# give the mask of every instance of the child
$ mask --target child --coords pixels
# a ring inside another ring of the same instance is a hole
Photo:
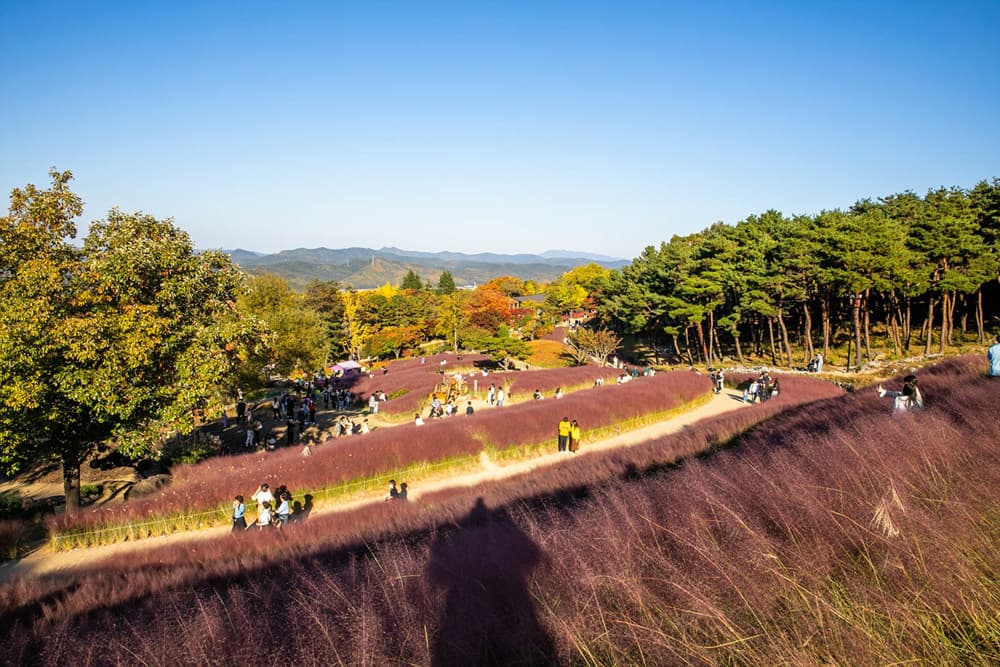
[[[893,407],[893,414],[912,411],[923,408],[924,404],[923,399],[918,387],[918,378],[914,375],[909,375],[904,378],[904,385],[902,391],[886,390],[879,384],[877,387],[877,391],[880,398],[887,396],[894,398]]]
[[[261,505],[257,520],[256,525],[261,529],[271,525],[271,520],[272,516],[271,509],[271,503],[265,500]]]

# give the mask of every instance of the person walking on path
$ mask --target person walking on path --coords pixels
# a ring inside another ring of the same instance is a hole
[[[578,421],[572,419],[569,440],[569,452],[575,453],[578,451],[581,437],[581,429]]]
[[[1000,335],[997,335],[995,344],[989,348],[987,355],[988,360],[990,365],[989,370],[989,375],[992,377],[1000,377]]]
[[[888,390],[884,389],[880,383],[877,387],[878,397],[883,397],[888,396],[894,398],[893,407],[893,414],[912,411],[924,408],[924,403],[923,398],[918,386],[918,378],[914,375],[909,375],[904,378],[904,385],[902,391]]]
[[[241,530],[245,530],[247,527],[245,516],[245,505],[243,495],[237,495],[234,500],[233,507],[233,531]]]
[[[503,387],[498,387],[496,394],[496,407],[502,408],[503,406],[505,395]]]
[[[568,417],[563,417],[561,421],[558,424],[557,451],[562,452],[566,451],[568,444],[572,426]]]

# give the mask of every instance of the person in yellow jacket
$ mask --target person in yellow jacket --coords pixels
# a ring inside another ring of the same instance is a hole
[[[564,416],[558,425],[558,438],[557,442],[558,452],[562,452],[567,451],[571,429],[571,424],[569,418]]]
[[[574,419],[571,423],[569,447],[569,451],[575,453],[578,451],[581,437],[581,429],[577,421]]]

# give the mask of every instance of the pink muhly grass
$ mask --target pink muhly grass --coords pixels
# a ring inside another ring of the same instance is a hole
[[[694,428],[705,443],[723,419],[745,431],[738,444],[670,469],[657,469],[653,453],[670,453],[688,432],[609,454],[568,458],[565,465],[481,489],[444,491],[411,504],[381,503],[337,517],[318,517],[279,534],[251,532],[201,546],[182,545],[120,558],[87,574],[0,588],[5,656],[14,663],[61,664],[269,661],[277,652],[292,663],[431,663],[441,646],[466,653],[507,619],[501,604],[453,597],[464,580],[477,591],[485,583],[476,561],[525,563],[514,570],[492,569],[535,623],[505,629],[524,648],[517,659],[569,663],[584,655],[601,664],[837,663],[865,664],[907,659],[939,664],[991,661],[996,652],[989,638],[1000,602],[987,585],[997,577],[996,496],[1000,475],[995,444],[1000,438],[998,420],[981,418],[995,408],[995,384],[952,367],[920,374],[929,405],[923,413],[894,418],[871,390],[803,403],[798,410],[781,413],[778,400],[738,411]],[[870,519],[891,488],[900,501],[891,503],[899,533],[891,538],[871,526]],[[476,633],[448,631],[457,610],[474,610]],[[609,459],[638,469],[592,479],[589,474],[615,470]],[[475,521],[474,497],[486,497],[485,520]],[[263,609],[282,623],[264,623],[249,642]],[[483,647],[502,656],[509,646],[489,643]]]
[[[554,436],[558,421],[564,416],[579,417],[584,430],[613,425],[643,415],[676,408],[708,391],[708,380],[684,370],[641,379],[621,385],[607,385],[573,393],[560,400],[537,401],[480,411],[471,417],[459,416],[433,420],[420,427],[410,424],[378,429],[366,435],[335,439],[315,448],[311,457],[301,457],[301,448],[287,448],[274,452],[211,459],[195,465],[178,467],[172,484],[150,497],[131,501],[121,506],[108,506],[56,518],[50,524],[57,532],[180,514],[217,510],[223,518],[234,495],[241,493],[248,499],[259,484],[266,482],[274,489],[280,484],[290,488],[316,490],[423,462],[432,462],[460,456],[476,456],[486,445],[499,449],[543,442]]]

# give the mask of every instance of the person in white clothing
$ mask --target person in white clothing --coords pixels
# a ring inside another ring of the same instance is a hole
[[[902,391],[890,390],[885,390],[880,383],[877,387],[877,392],[880,398],[888,396],[893,398],[893,414],[915,411],[924,407],[924,403],[922,395],[918,387],[918,378],[914,375],[909,375],[904,378],[904,385]]]
[[[274,502],[274,497],[267,483],[263,483],[251,497],[257,503],[258,507],[262,506],[265,502],[269,504]]]
[[[260,507],[257,520],[255,525],[262,529],[271,525],[272,516],[271,509],[271,503],[268,501],[264,501]]]

